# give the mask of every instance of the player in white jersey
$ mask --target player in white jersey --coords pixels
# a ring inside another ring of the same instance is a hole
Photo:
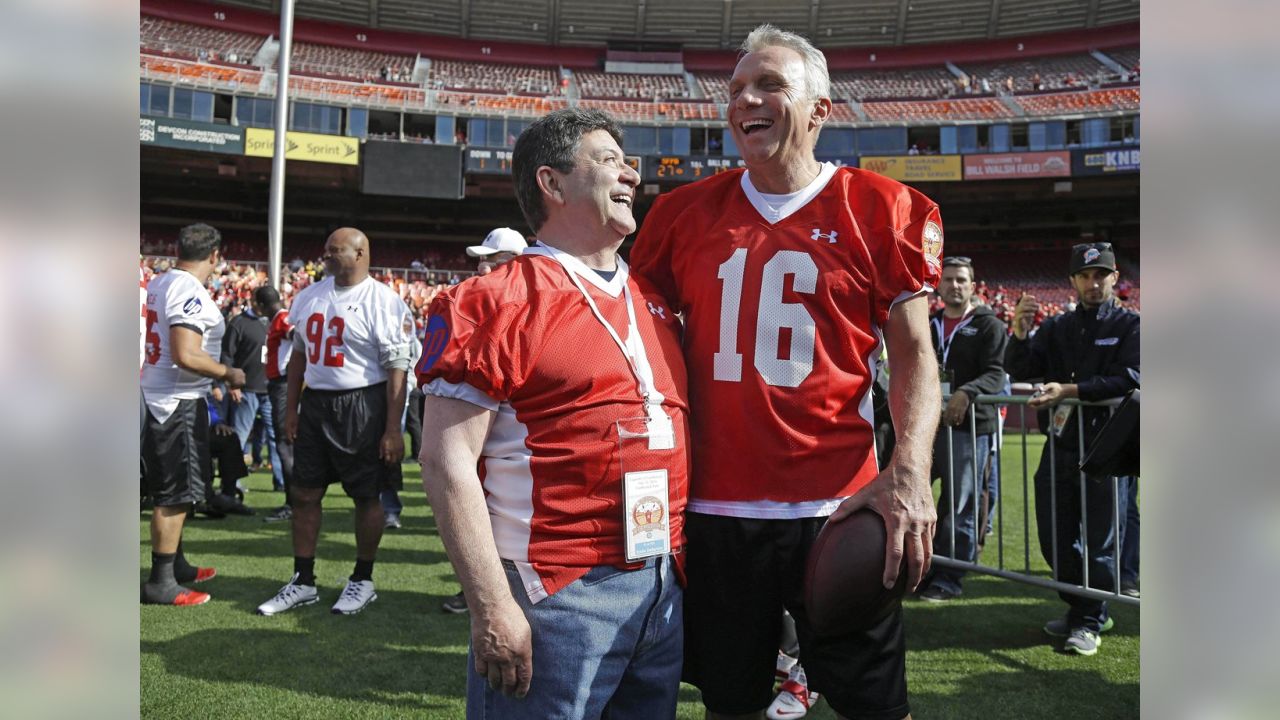
[[[244,372],[216,361],[226,323],[204,285],[219,259],[221,238],[217,230],[203,223],[182,228],[178,241],[178,258],[175,268],[152,279],[146,300],[145,356],[140,383],[146,411],[142,442],[142,455],[148,492],[153,497],[154,509],[151,522],[152,568],[148,581],[142,585],[141,601],[152,604],[197,605],[209,601],[209,594],[184,588],[181,583],[198,582],[214,577],[214,569],[191,567],[181,552],[181,532],[191,505],[205,497],[204,469],[209,463],[209,412],[204,398],[215,378],[237,388],[245,384]]]
[[[315,552],[321,521],[321,501],[328,485],[338,481],[355,503],[356,568],[332,610],[338,614],[355,614],[376,598],[371,575],[385,520],[379,494],[384,488],[401,486],[400,466],[404,453],[400,419],[405,403],[406,374],[410,361],[414,324],[408,307],[392,289],[369,276],[369,242],[364,234],[354,228],[341,228],[327,238],[323,259],[327,278],[300,291],[291,305],[289,321],[294,327],[294,348],[287,370],[287,396],[284,435],[294,446],[294,468],[290,498],[293,508],[294,577],[276,596],[259,606],[259,614],[271,615],[318,601],[315,579]]]

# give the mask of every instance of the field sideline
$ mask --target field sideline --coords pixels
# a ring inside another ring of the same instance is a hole
[[[293,569],[288,523],[263,524],[261,516],[282,501],[265,472],[250,476],[246,501],[259,515],[189,522],[183,545],[192,562],[218,568],[218,577],[198,587],[213,594],[212,602],[194,609],[140,606],[140,709],[142,718],[461,718],[464,714],[464,672],[468,634],[468,617],[442,614],[439,603],[458,589],[420,485],[417,463],[405,464],[404,528],[386,531],[375,572],[378,600],[363,613],[348,617],[331,615],[328,609],[351,571],[354,554],[351,503],[338,491],[327,498],[317,563],[320,603],[271,618],[256,616],[253,609],[286,582]],[[908,677],[915,718],[1130,718],[1139,716],[1139,612],[1135,607],[1114,607],[1116,625],[1094,658],[1058,653],[1039,629],[1046,620],[1062,615],[1066,606],[1051,592],[985,576],[968,577],[963,598],[944,604],[907,601]],[[1006,567],[1022,568],[1021,448],[1014,437],[1003,451]],[[702,718],[697,689],[683,687],[677,718]],[[148,512],[140,517],[140,582],[149,566]],[[1032,568],[1048,575],[1033,537],[1031,545]],[[1028,464],[1034,470],[1042,439],[1033,435]],[[809,718],[829,719],[835,716],[821,700]],[[983,560],[995,564],[994,536],[989,539]]]

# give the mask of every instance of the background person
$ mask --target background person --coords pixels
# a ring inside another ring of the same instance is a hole
[[[329,484],[340,483],[355,505],[356,564],[332,611],[336,614],[356,614],[377,598],[372,575],[385,520],[378,494],[389,485],[398,487],[404,452],[400,421],[405,401],[405,376],[412,350],[413,322],[407,307],[393,290],[369,276],[370,245],[366,236],[355,228],[339,228],[327,238],[323,259],[327,277],[299,292],[291,305],[289,319],[295,327],[294,348],[288,365],[285,438],[294,444],[294,481],[290,493],[293,510],[294,577],[275,596],[258,607],[259,614],[272,615],[318,601],[315,574],[315,556],[322,515],[321,503]]]
[[[1112,294],[1119,275],[1110,243],[1081,243],[1072,248],[1068,278],[1080,301],[1076,310],[1046,319],[1033,335],[1032,324],[1041,307],[1035,296],[1022,295],[1015,308],[1013,334],[1006,351],[1005,364],[1013,381],[1044,381],[1028,405],[1038,410],[1038,422],[1053,450],[1046,446],[1035,475],[1037,525],[1042,554],[1063,583],[1082,584],[1084,559],[1081,547],[1081,502],[1086,503],[1088,517],[1087,538],[1090,587],[1107,591],[1118,588],[1113,558],[1124,528],[1115,526],[1112,509],[1115,496],[1110,476],[1087,476],[1085,498],[1081,498],[1079,464],[1081,457],[1077,413],[1083,412],[1085,453],[1110,415],[1106,408],[1076,408],[1058,403],[1069,398],[1091,401],[1120,397],[1140,385],[1140,316],[1120,306]],[[1043,630],[1051,636],[1065,638],[1064,650],[1086,656],[1095,654],[1101,643],[1100,634],[1114,627],[1105,602],[1066,593],[1059,595],[1069,606],[1067,616],[1047,622]],[[1127,497],[1129,478],[1118,479],[1119,498]],[[1126,510],[1122,504],[1120,516],[1123,525]]]
[[[146,354],[140,384],[146,409],[141,448],[147,490],[153,502],[151,525],[152,566],[148,580],[141,586],[142,603],[187,606],[208,603],[210,594],[188,589],[182,584],[203,581],[216,575],[215,569],[190,566],[181,549],[182,528],[193,504],[204,499],[206,491],[205,471],[210,462],[208,407],[204,397],[215,379],[235,388],[244,385],[244,371],[215,361],[214,355],[220,353],[225,321],[204,285],[220,258],[221,234],[213,227],[201,223],[182,228],[177,239],[177,266],[149,282],[146,306]]]
[[[941,495],[938,506],[938,527],[933,542],[934,556],[945,555],[962,561],[975,562],[984,532],[986,516],[979,512],[982,489],[987,483],[999,412],[994,404],[975,405],[973,401],[978,395],[998,395],[1005,386],[1004,357],[1007,329],[990,308],[973,302],[974,270],[970,258],[957,256],[944,259],[938,292],[945,306],[929,319],[944,392],[951,395],[941,413],[940,428],[934,443],[932,476],[941,478]],[[963,571],[935,566],[918,597],[930,601],[948,601],[960,595]],[[970,416],[974,422],[971,436]],[[954,525],[954,549],[951,543]]]

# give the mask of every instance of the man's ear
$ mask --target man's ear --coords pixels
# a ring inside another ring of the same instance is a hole
[[[535,175],[537,183],[546,200],[560,204],[564,204],[563,177],[557,170],[549,166],[543,165],[538,168]]]
[[[830,98],[818,98],[814,103],[810,118],[810,122],[816,127],[820,127],[830,118],[832,111],[832,104]]]

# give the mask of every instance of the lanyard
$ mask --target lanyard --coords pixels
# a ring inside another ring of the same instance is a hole
[[[646,413],[651,417],[662,413],[659,407],[665,396],[656,388],[651,366],[648,361],[636,318],[632,296],[627,281],[629,275],[627,266],[621,258],[617,259],[619,269],[615,278],[621,281],[628,317],[627,342],[623,341],[613,326],[603,315],[580,279],[576,267],[580,262],[560,251],[539,241],[539,247],[544,248],[566,271],[575,286],[583,296],[595,317],[603,326],[622,353],[637,382],[637,389],[645,405]]]
[[[942,366],[946,368],[946,363],[949,355],[949,351],[953,340],[958,331],[969,323],[973,316],[973,312],[971,308],[957,323],[949,335],[945,335],[945,316],[939,315],[935,320],[935,325],[939,340],[939,349],[942,360]]]

